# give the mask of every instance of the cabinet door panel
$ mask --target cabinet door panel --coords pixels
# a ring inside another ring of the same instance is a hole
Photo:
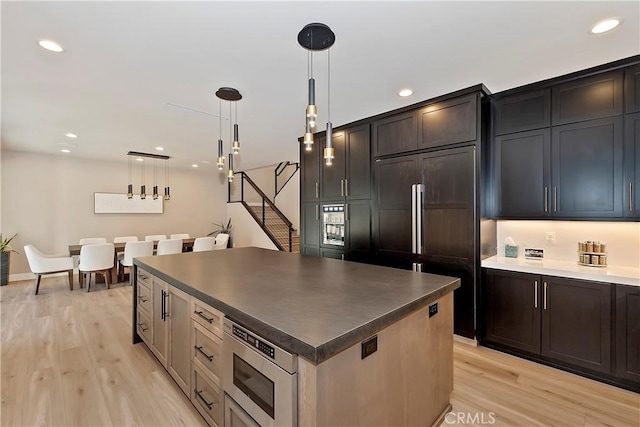
[[[616,352],[617,356],[615,373],[618,377],[638,382],[640,385],[640,287],[624,286],[616,285]]]
[[[302,232],[301,241],[303,246],[310,246],[319,247],[320,220],[319,203],[304,203],[302,209]]]
[[[369,200],[361,200],[363,201],[348,202],[346,207],[347,211],[345,215],[346,223],[346,231],[347,235],[346,242],[347,246],[346,251],[346,260],[365,261],[369,259],[371,248],[371,209]]]
[[[550,132],[548,128],[539,130],[506,135],[495,138],[495,164],[498,216],[510,218],[526,218],[545,217],[550,215],[549,202],[550,150]]]
[[[308,256],[319,257],[320,255],[320,248],[318,247],[314,247],[302,246],[301,251],[302,255]]]
[[[415,111],[390,117],[374,122],[373,127],[373,152],[376,157],[386,155],[412,151],[417,149],[417,124]]]
[[[625,111],[628,113],[640,111],[640,65],[632,67],[625,70]]]
[[[535,91],[517,94],[501,98],[495,102],[494,109],[495,113],[494,120],[497,135],[531,130],[550,126],[551,97],[549,89]]]
[[[426,107],[419,112],[419,121],[418,144],[419,148],[426,148],[435,147],[476,140],[477,136],[477,94],[471,95],[435,104]]]
[[[449,149],[426,154],[420,156],[421,183],[425,186],[423,210],[423,235],[424,249],[423,254],[432,261],[446,262],[460,264],[473,264],[474,244],[475,168],[475,149],[471,147],[459,149]]]
[[[640,113],[626,115],[625,120],[626,127],[625,136],[625,179],[623,184],[624,188],[624,196],[623,209],[625,217],[634,218],[640,218]]]
[[[187,294],[170,286],[168,289],[169,295],[167,311],[169,322],[169,335],[170,345],[167,364],[167,369],[176,382],[187,396],[190,396],[189,388],[191,372],[191,347],[190,343],[191,331],[190,300]]]
[[[343,250],[339,250],[331,249],[321,248],[320,252],[320,256],[323,258],[329,258],[333,259],[342,260],[344,259],[344,252]]]
[[[483,293],[484,326],[484,339],[490,341],[535,354],[540,354],[540,312],[542,284],[538,275],[492,270],[487,270]]]
[[[152,350],[163,366],[167,367],[168,341],[168,325],[164,314],[166,307],[165,303],[168,298],[166,293],[168,285],[154,277],[152,280],[153,303],[152,326]]]
[[[542,355],[564,362],[579,366],[603,373],[611,373],[611,285],[570,279],[542,276],[543,286],[542,339]]]
[[[364,125],[346,131],[347,143],[347,170],[345,186],[345,192],[348,200],[359,199],[369,199],[371,195],[370,193],[371,181],[370,136],[369,125]]]
[[[335,153],[335,157],[332,165],[326,165],[321,153],[320,158],[322,182],[320,190],[321,199],[328,200],[340,198],[344,196],[342,189],[342,183],[345,178],[346,155],[345,142],[345,137],[344,132],[337,132],[333,134],[332,143]],[[326,140],[323,146],[323,150],[326,146]]]
[[[552,87],[552,125],[557,125],[622,114],[623,110],[623,71],[615,71],[580,79]]]
[[[302,180],[301,185],[301,201],[314,201],[319,199],[320,183],[320,161],[322,149],[324,145],[324,138],[319,138],[318,136],[310,151],[305,150],[303,144],[300,152],[301,166],[301,175]]]
[[[552,176],[553,186],[552,193],[553,216],[560,217],[622,217],[623,142],[622,135],[622,117],[615,117],[555,127],[553,131],[552,144]]]

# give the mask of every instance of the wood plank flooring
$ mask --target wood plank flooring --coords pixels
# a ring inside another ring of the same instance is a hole
[[[185,425],[205,425],[204,421],[144,344],[131,345],[131,287],[127,284],[114,285],[110,290],[99,284],[89,293],[79,289],[70,292],[65,278],[44,278],[38,295],[34,296],[35,281],[16,282],[0,289],[0,370],[1,392],[0,425],[7,426],[53,425],[57,426],[130,425],[168,426]],[[443,425],[563,426],[640,426],[640,395],[491,350],[454,343],[454,391],[452,397],[453,413],[447,416]]]

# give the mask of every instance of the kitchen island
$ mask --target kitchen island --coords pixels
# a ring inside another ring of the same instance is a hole
[[[135,259],[136,283],[134,287],[133,330],[134,344],[142,339],[151,347],[155,342],[153,335],[141,336],[140,326],[145,314],[153,318],[147,327],[154,334],[158,320],[158,307],[162,307],[162,320],[176,321],[180,309],[166,311],[165,290],[156,298],[155,281],[171,289],[184,300],[188,298],[209,307],[279,347],[297,356],[297,425],[429,425],[439,422],[449,408],[449,398],[453,385],[453,320],[452,291],[460,285],[458,279],[350,262],[304,256],[255,248],[239,248],[230,250],[179,254]],[[138,302],[151,299],[140,295],[139,277],[148,274],[152,276],[150,287],[154,304],[139,318]],[[193,375],[182,375],[178,383],[193,400]],[[159,357],[171,374],[169,356]],[[375,346],[367,339],[375,335]],[[194,343],[180,343],[192,349]],[[216,386],[223,387],[219,379]]]

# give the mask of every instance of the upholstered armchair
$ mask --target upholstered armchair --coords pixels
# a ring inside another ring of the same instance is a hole
[[[29,244],[24,246],[24,251],[28,261],[31,270],[36,276],[36,285],[35,294],[38,294],[41,278],[44,275],[66,272],[68,273],[70,290],[73,290],[73,258],[64,254],[56,255],[48,255],[41,252],[34,246]]]

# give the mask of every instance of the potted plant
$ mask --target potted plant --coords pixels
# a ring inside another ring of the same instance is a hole
[[[17,253],[9,244],[17,235],[17,233],[10,238],[4,238],[0,232],[0,286],[4,286],[8,284],[9,269],[10,253],[13,252]]]
[[[229,234],[229,238],[227,246],[228,248],[232,247],[231,238],[230,232],[232,227],[231,220],[232,219],[229,219],[226,225],[223,221],[221,224],[213,223],[214,226],[218,227],[218,229],[213,231],[207,235],[210,236],[216,236],[221,233],[228,234]]]

